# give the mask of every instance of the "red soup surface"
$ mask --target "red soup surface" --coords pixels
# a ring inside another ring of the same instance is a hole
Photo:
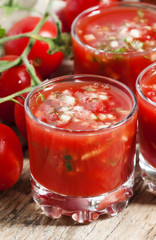
[[[138,94],[137,93],[138,98],[139,108],[139,135],[140,149],[142,154],[146,161],[150,163],[152,166],[156,168],[156,70],[155,68],[155,72],[148,73],[148,76],[145,76],[141,82],[141,89],[145,97],[143,98]]]
[[[131,95],[119,88],[114,84],[97,82],[93,80],[89,81],[73,80],[74,81],[57,82],[47,86],[34,94],[30,100],[30,109],[32,113],[38,120],[27,116],[27,122],[30,162],[31,172],[34,178],[43,186],[57,193],[73,196],[95,196],[115,189],[123,184],[129,177],[133,171],[134,164],[136,121],[137,117],[136,111],[131,115],[134,105]]]
[[[143,4],[133,4],[117,3],[110,7],[98,7],[85,13],[79,17],[73,26],[73,30],[72,34],[75,65],[75,73],[89,73],[107,76],[120,81],[128,85],[135,93],[135,84],[137,77],[142,70],[156,60],[156,7],[148,8],[146,4],[142,5]]]

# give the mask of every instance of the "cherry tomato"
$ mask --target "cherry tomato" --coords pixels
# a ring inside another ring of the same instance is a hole
[[[50,77],[51,73],[55,71],[62,61],[64,56],[62,52],[57,52],[53,54],[48,54],[49,46],[48,44],[42,41],[38,40],[37,40],[33,46],[28,56],[28,58],[32,61],[34,65],[41,77],[45,79],[46,78]],[[40,17],[28,16],[19,21],[14,24],[8,32],[7,35],[8,36],[16,35],[17,34],[29,32],[33,30],[36,26],[40,20]],[[20,55],[23,51],[27,45],[29,40],[28,38],[20,38],[20,39],[9,41],[4,46],[6,54],[15,54]],[[55,24],[51,21],[46,21],[42,27],[39,33],[40,36],[48,37],[51,38],[56,37],[57,33],[57,28]]]
[[[18,65],[18,66],[11,68],[3,72],[2,73],[0,76],[0,97],[4,97],[21,90],[31,85],[31,78],[25,66],[26,65]],[[1,104],[0,105],[0,118],[7,122],[14,123],[14,103],[10,101],[9,101]],[[0,58],[0,62],[2,60],[12,61],[16,59],[17,57],[18,56],[9,55],[7,56],[2,56],[4,57]]]
[[[76,17],[76,16],[86,9],[92,7],[101,3],[106,4],[106,7],[109,3],[114,2],[118,1],[116,0],[87,0],[83,1],[85,0],[68,0],[66,1],[65,14],[66,21],[67,23],[69,28],[71,28],[72,23],[73,21]]]
[[[19,178],[21,174],[23,165],[23,153],[21,144],[17,136],[11,128],[3,124],[0,124],[0,191],[6,190],[15,184]]]
[[[27,95],[27,94],[28,93],[24,94],[23,93],[22,98],[20,97],[17,98],[17,101],[20,102],[21,105],[20,106],[17,102],[15,105],[14,111],[15,123],[20,132],[25,139],[27,139],[27,134],[26,123],[25,114],[24,105],[24,101]]]

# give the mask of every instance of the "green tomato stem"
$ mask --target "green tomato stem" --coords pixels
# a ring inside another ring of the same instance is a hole
[[[28,59],[23,55],[21,56],[23,61],[25,64],[27,68],[27,70],[30,75],[32,79],[34,84],[32,85],[36,86],[40,84],[41,84],[41,80],[37,77],[34,66],[31,64],[30,63]]]
[[[30,37],[29,38],[32,36],[28,33],[21,33],[23,34],[19,34],[7,37],[3,38],[0,39],[0,45],[1,45],[9,41],[18,39],[26,37]]]
[[[12,100],[20,95],[24,93],[26,93],[30,92],[33,88],[34,87],[29,87],[27,88],[26,88],[20,91],[7,96],[2,98],[0,98],[0,103],[1,103]]]
[[[39,36],[38,34],[43,25],[46,21],[48,18],[50,14],[49,12],[51,9],[52,0],[49,0],[46,11],[41,19],[34,29],[34,30],[28,33],[25,33],[7,37],[0,39],[0,45],[8,41],[26,37],[30,38],[27,46],[24,50],[22,54],[18,58],[11,62],[7,61],[0,61],[0,73],[10,68],[18,65],[24,63],[26,66],[27,70],[30,75],[32,80],[31,83],[31,87],[27,88],[15,93],[5,97],[1,98],[0,99],[0,103],[2,103],[10,100],[12,101],[16,101],[14,98],[24,93],[31,91],[34,87],[35,86],[39,85],[41,82],[37,75],[36,74],[34,66],[29,62],[28,57],[29,54],[36,40],[39,40],[47,42],[51,51],[51,52],[61,50],[65,53],[70,53],[71,48],[68,46],[71,45],[71,38],[70,36],[66,34],[62,34],[60,30],[60,21],[55,17],[57,29],[57,37],[53,38],[48,38]],[[13,1],[10,1],[10,5],[12,3],[13,5]]]
[[[10,69],[10,68],[20,64],[21,62],[21,57],[18,57],[18,58],[11,62],[9,61],[0,61],[0,73],[2,73],[2,72],[7,70]]]
[[[15,99],[11,99],[10,101],[11,101],[18,104],[23,107],[24,105],[19,102],[19,101]]]

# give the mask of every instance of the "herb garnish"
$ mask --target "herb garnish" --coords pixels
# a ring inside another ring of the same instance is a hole
[[[59,91],[55,91],[57,92],[54,92],[54,97],[57,98],[59,97],[57,96],[61,93]]]
[[[137,14],[139,18],[143,18],[144,17],[144,13],[141,9],[137,11]]]
[[[71,155],[64,155],[65,163],[65,165],[68,171],[73,171],[71,163],[72,158]]]
[[[144,54],[144,58],[149,59],[150,61],[150,57],[145,55]]]
[[[39,91],[39,94],[36,98],[36,105],[38,105],[38,101],[44,102],[43,101],[45,100],[45,96],[41,93]]]

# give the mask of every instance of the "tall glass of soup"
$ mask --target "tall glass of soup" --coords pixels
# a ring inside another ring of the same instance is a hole
[[[135,92],[135,85],[137,77],[144,68],[156,61],[156,6],[144,3],[126,2],[117,2],[111,4],[107,7],[104,5],[100,5],[89,9],[80,14],[75,20],[72,26],[72,37],[74,57],[74,70],[76,74],[95,74],[110,77],[124,83],[131,88],[131,90]]]
[[[116,81],[105,77],[93,75],[73,75],[71,76],[64,76],[46,81],[32,91],[28,96],[25,103],[30,164],[32,191],[34,200],[40,205],[45,214],[53,218],[58,218],[64,215],[69,215],[76,221],[83,223],[92,221],[98,218],[99,215],[106,214],[113,216],[117,214],[126,207],[133,192],[134,176],[136,136],[137,106],[137,102],[135,97],[131,90],[125,85]]]
[[[141,73],[138,77],[136,85],[138,102],[139,108],[138,120],[139,124],[139,134],[140,152],[139,157],[140,161],[139,161],[142,172],[142,176],[145,181],[148,185],[149,187],[152,191],[156,192],[156,63],[154,63],[141,72]]]

